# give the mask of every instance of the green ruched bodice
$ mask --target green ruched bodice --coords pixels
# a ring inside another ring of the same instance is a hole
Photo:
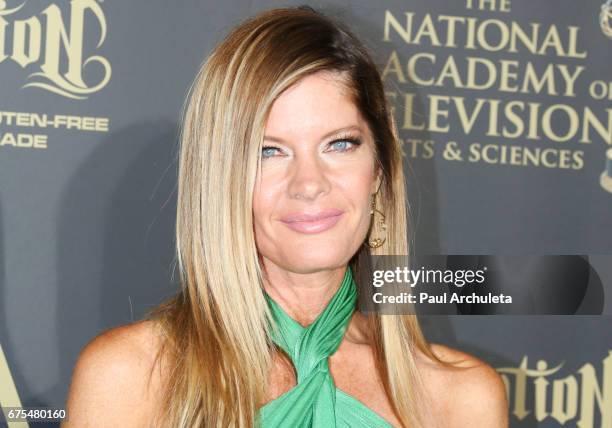
[[[260,426],[264,428],[289,427],[303,427],[322,428],[345,427],[392,428],[392,425],[357,399],[336,388],[329,370],[328,359],[338,348],[355,308],[357,291],[350,267],[347,267],[341,286],[327,305],[311,325],[304,327],[287,315],[279,305],[265,292],[265,296],[278,329],[272,331],[271,335],[274,342],[285,351],[292,361],[297,374],[297,385],[279,397],[263,406],[259,413]]]

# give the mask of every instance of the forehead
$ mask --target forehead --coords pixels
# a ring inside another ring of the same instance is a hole
[[[303,78],[280,95],[272,106],[265,128],[266,135],[289,139],[293,137],[305,138],[311,135],[314,139],[328,131],[354,125],[360,126],[365,131],[365,124],[349,90],[343,82],[340,75],[327,72],[319,72]]]

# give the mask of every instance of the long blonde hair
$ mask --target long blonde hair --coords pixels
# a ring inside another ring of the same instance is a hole
[[[274,350],[266,327],[271,319],[263,294],[262,275],[255,243],[252,216],[252,196],[261,151],[265,121],[274,101],[282,92],[305,76],[320,71],[340,72],[344,75],[355,102],[375,137],[376,159],[383,175],[376,203],[386,217],[387,229],[381,232],[374,223],[369,233],[379,236],[384,232],[386,240],[383,246],[374,250],[375,254],[408,255],[408,233],[402,157],[397,132],[387,105],[380,75],[368,52],[353,34],[340,23],[308,7],[271,9],[244,21],[220,43],[202,65],[191,87],[182,114],[178,183],[178,202],[176,224],[176,246],[181,288],[177,294],[148,313],[145,318],[157,320],[164,338],[158,354],[169,361],[159,423],[171,427],[255,426],[258,408],[262,405]],[[414,315],[381,316],[370,315],[369,322],[372,343],[387,393],[399,418],[405,426],[416,427],[423,426],[418,416],[424,405],[415,359],[418,350],[435,359]],[[349,262],[354,272],[362,272],[370,249],[364,245]]]

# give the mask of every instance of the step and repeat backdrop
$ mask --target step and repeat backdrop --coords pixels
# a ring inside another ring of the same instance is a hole
[[[0,0],[0,405],[63,407],[76,357],[86,343],[105,329],[137,320],[145,311],[177,291],[173,230],[176,199],[176,161],[180,108],[200,63],[229,30],[250,15],[271,7],[296,5],[302,2],[176,0]],[[401,137],[410,203],[412,251],[422,254],[584,255],[596,277],[612,279],[612,186],[612,0],[386,0],[376,1],[315,1],[308,4],[348,23],[367,45],[380,68]],[[507,385],[511,427],[612,427],[612,316],[579,314],[575,315],[487,315],[423,316],[422,323],[430,339],[476,355],[497,368]],[[599,313],[610,313],[611,296],[599,293]],[[559,289],[575,285],[560,276]]]

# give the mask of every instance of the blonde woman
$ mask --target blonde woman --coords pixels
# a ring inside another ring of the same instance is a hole
[[[404,180],[399,142],[387,105],[379,72],[363,45],[343,25],[308,7],[272,9],[245,21],[228,35],[202,66],[190,91],[182,125],[176,231],[177,257],[182,286],[180,292],[141,321],[104,332],[89,343],[79,355],[69,394],[67,427],[109,426],[212,427],[504,427],[508,425],[505,389],[495,370],[477,358],[443,346],[427,344],[415,316],[364,315],[356,309],[364,258],[371,254],[408,254]],[[372,221],[375,213],[384,214],[385,228]]]

